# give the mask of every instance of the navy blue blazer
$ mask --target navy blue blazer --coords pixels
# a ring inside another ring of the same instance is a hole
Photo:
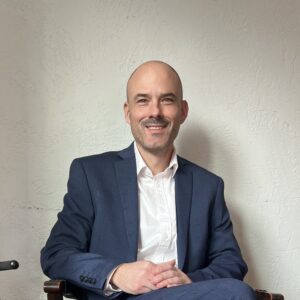
[[[44,273],[52,279],[65,279],[85,289],[84,299],[107,299],[103,292],[106,279],[111,270],[122,263],[136,261],[137,255],[139,226],[138,203],[138,193],[135,154],[132,146],[119,152],[112,152],[76,159],[72,162],[68,183],[68,191],[64,198],[64,207],[58,215],[58,219],[52,230],[49,238],[41,253],[41,263]],[[221,278],[234,278],[242,280],[247,271],[247,267],[241,256],[240,250],[233,234],[231,221],[224,199],[224,184],[221,178],[198,166],[178,156],[178,169],[175,176],[175,195],[176,201],[178,265],[193,281],[197,281]],[[108,298],[122,297],[118,292]]]

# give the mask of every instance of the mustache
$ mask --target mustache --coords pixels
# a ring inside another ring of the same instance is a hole
[[[140,123],[144,126],[167,126],[169,122],[164,118],[160,118],[162,117],[158,118],[149,118],[145,120],[144,120]]]

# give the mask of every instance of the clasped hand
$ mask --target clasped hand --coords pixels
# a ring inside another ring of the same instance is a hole
[[[147,261],[139,261],[131,263],[127,263],[120,265],[113,275],[111,279],[112,283],[123,291],[127,293],[136,295],[146,293],[152,290],[156,290],[162,288],[167,288],[179,285],[192,283],[189,277],[179,269],[175,265],[175,259],[164,263],[157,264]]]

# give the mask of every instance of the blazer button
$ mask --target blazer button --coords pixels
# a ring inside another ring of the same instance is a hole
[[[94,284],[95,285],[97,281],[94,277],[92,284]]]
[[[85,278],[85,276],[81,275],[80,276],[80,280],[82,283]]]

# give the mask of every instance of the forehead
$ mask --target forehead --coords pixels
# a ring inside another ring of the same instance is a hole
[[[172,93],[180,95],[181,85],[180,79],[179,79],[177,74],[173,70],[167,66],[159,64],[151,64],[142,66],[135,71],[130,78],[128,82],[127,89],[128,96],[132,96],[137,93],[154,93],[152,92],[161,93],[172,92]]]

